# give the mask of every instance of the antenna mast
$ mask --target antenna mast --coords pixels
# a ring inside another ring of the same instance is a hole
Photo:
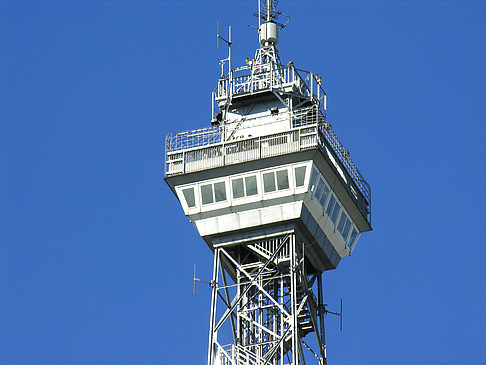
[[[223,65],[224,61],[228,60],[229,71],[231,72],[232,67],[231,62],[231,48],[232,44],[231,37],[231,26],[229,26],[228,33],[228,40],[224,39],[219,33],[219,22],[218,20],[217,27],[217,49],[219,52],[219,39],[220,39],[225,42],[228,46],[228,58],[223,60],[221,60],[222,64],[222,77],[224,74]]]

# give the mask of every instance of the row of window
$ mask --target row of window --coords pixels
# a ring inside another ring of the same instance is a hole
[[[337,228],[344,240],[351,248],[358,235],[357,230],[352,223],[352,222],[325,181],[323,177],[314,169],[312,169],[309,186],[314,195],[314,197],[319,203],[325,213]]]
[[[268,193],[285,190],[290,188],[289,179],[289,170],[286,168],[278,170],[266,172],[262,173],[263,192]],[[256,174],[247,176],[230,179],[232,199],[236,199],[258,195],[259,192]],[[224,180],[219,182],[211,183],[200,185],[200,190],[201,204],[206,205],[219,202],[227,201],[226,184]],[[304,186],[306,171],[306,166],[299,166],[294,168],[295,186],[300,187]],[[182,189],[183,195],[188,207],[192,208],[196,206],[196,199],[194,187]]]

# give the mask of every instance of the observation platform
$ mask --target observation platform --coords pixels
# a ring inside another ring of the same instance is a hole
[[[264,134],[254,137],[244,133],[245,128],[239,129],[239,137],[228,140],[226,136],[233,134],[226,126],[212,127],[184,132],[167,134],[165,144],[165,175],[169,177],[240,164],[252,161],[257,161],[278,156],[283,156],[311,150],[317,150],[334,172],[360,212],[371,228],[371,189],[350,157],[349,153],[343,146],[320,110],[315,105],[280,114],[278,118],[272,118],[278,124],[279,118],[290,121],[290,126],[287,130],[277,133]],[[251,119],[247,119],[245,123],[252,124]],[[270,125],[267,130],[273,130]],[[253,119],[265,118],[261,116]]]

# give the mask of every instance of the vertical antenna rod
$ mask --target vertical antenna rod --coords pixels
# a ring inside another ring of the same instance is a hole
[[[231,26],[229,26],[228,35],[228,40],[224,39],[219,33],[219,20],[217,23],[217,49],[219,52],[219,39],[220,39],[225,42],[228,46],[228,58],[227,58],[229,66],[229,71],[231,71],[231,48],[232,44],[231,37]],[[223,69],[222,71],[222,77],[223,75]],[[226,60],[221,60],[224,61]]]
[[[267,0],[267,22],[270,22],[272,19],[272,11],[273,1],[271,0]]]

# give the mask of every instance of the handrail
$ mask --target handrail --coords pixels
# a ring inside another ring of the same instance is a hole
[[[268,63],[268,70],[260,72],[254,72],[250,66],[245,66],[235,70],[231,70],[229,74],[223,77],[218,81],[218,85],[213,92],[213,96],[215,100],[225,100],[229,96],[237,96],[255,92],[280,88],[284,85],[292,85],[296,86],[300,94],[307,97],[312,100],[324,105],[325,110],[325,98],[326,94],[320,83],[317,79],[317,75],[313,74],[312,72],[296,68],[291,64],[274,68],[272,63]],[[234,75],[235,72],[241,72],[246,71],[245,73],[238,75]],[[306,77],[301,77],[301,72]]]
[[[288,131],[234,140],[224,141],[224,127],[213,127],[178,133],[172,133],[166,136],[166,147],[165,172],[167,176],[192,172],[286,154],[314,148],[319,148],[324,156],[332,154],[331,163],[339,163],[339,169],[344,170],[347,178],[343,178],[345,183],[358,201],[361,199],[356,195],[358,190],[371,210],[371,189],[346,150],[318,108],[314,107],[302,108],[296,110],[290,114],[291,127]],[[370,216],[370,212],[363,206],[359,207],[365,214]]]

